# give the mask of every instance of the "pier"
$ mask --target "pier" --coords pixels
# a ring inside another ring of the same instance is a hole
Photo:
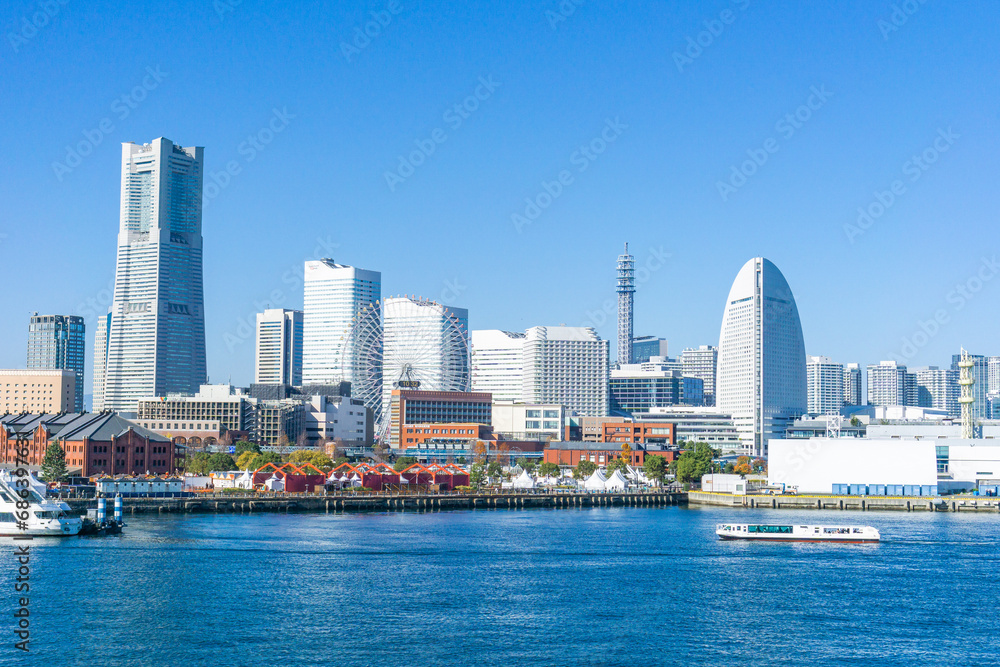
[[[543,508],[567,509],[589,507],[666,507],[686,504],[688,494],[679,492],[587,493],[567,493],[385,494],[276,494],[238,495],[212,494],[196,497],[174,498],[123,498],[123,514],[130,515],[158,513],[360,512],[413,511],[431,511],[465,509],[481,510]],[[83,511],[97,507],[97,499],[66,499],[74,511]]]
[[[694,491],[688,493],[688,502],[693,505],[705,505],[729,507],[780,509],[850,510],[861,511],[888,510],[897,511],[1000,512],[1000,499],[971,496],[952,496],[942,497],[920,496],[871,496],[819,495],[737,495],[722,493]]]

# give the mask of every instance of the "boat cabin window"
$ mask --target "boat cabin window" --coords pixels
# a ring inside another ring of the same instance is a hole
[[[781,526],[759,525],[750,525],[748,528],[748,532],[753,533],[792,533],[794,529],[790,526]]]
[[[15,523],[15,518],[13,513],[7,512],[0,512],[0,523]]]
[[[51,519],[56,518],[54,512],[50,511],[35,511],[34,514],[36,518],[43,519]]]
[[[9,495],[4,490],[0,490],[0,497],[4,502],[9,503],[15,502],[15,501],[11,499]]]

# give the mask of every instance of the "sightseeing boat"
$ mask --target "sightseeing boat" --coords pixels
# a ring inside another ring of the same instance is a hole
[[[717,524],[716,533],[721,540],[752,540],[786,542],[826,542],[849,543],[874,543],[880,541],[880,532],[872,526],[840,526],[794,525],[740,524]]]
[[[29,536],[33,537],[56,536],[73,536],[79,534],[84,521],[81,516],[72,516],[70,507],[66,503],[46,498],[30,484],[26,487],[19,488],[11,475],[5,472],[0,472],[0,537]],[[17,520],[17,513],[27,511],[28,519],[22,522]],[[22,500],[28,503],[27,510],[17,509],[17,502]],[[28,497],[19,496],[19,491],[27,491]]]

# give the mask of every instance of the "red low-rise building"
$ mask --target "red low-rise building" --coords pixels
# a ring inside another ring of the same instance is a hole
[[[583,460],[587,460],[599,466],[604,466],[612,460],[620,458],[622,454],[622,445],[618,443],[605,443],[567,442],[550,442],[543,452],[543,461],[549,463],[554,463],[561,466],[575,467]],[[630,444],[631,465],[637,467],[643,467],[647,456],[662,456],[668,464],[679,456],[679,452],[674,448],[668,448],[657,445]]]
[[[183,468],[185,448],[112,412],[94,413],[26,414],[0,416],[0,460],[9,465],[21,463],[31,466],[40,466],[50,442],[57,441],[65,453],[66,466],[71,475],[88,477],[100,474],[113,475],[167,474]],[[22,443],[27,455],[18,459],[18,442]]]

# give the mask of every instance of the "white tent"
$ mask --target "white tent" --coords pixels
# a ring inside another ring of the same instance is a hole
[[[251,489],[253,486],[253,477],[249,471],[244,471],[235,481],[235,487],[243,489]]]
[[[605,490],[606,478],[600,470],[596,470],[583,484],[583,489],[590,491],[601,491]]]
[[[283,480],[278,477],[276,473],[269,478],[269,479],[264,482],[264,486],[266,490],[280,492],[284,490],[284,485]]]
[[[359,475],[356,473],[351,476],[350,481],[350,485],[353,487],[358,487],[362,486],[362,481]]]
[[[616,469],[612,476],[605,481],[604,489],[610,491],[624,491],[628,484],[628,481],[622,473],[620,469]]]
[[[516,489],[535,489],[535,481],[526,471],[522,471],[520,475],[515,479],[513,481],[512,486]]]

